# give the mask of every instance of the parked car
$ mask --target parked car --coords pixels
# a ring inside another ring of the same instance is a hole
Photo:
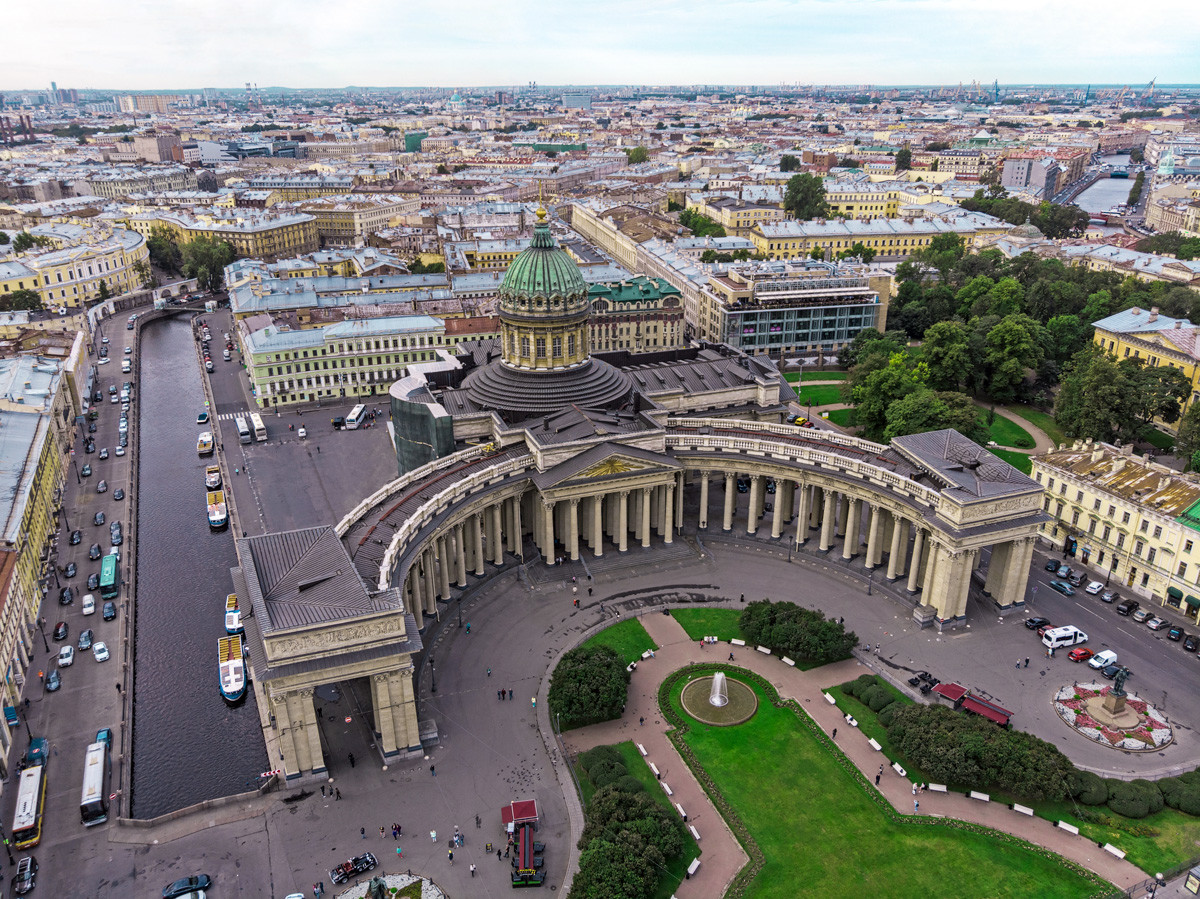
[[[108,491],[108,485],[106,480],[103,479],[98,482],[96,491],[99,495]]]
[[[102,613],[102,617],[104,621],[109,621],[114,620],[117,616],[117,611],[115,602],[111,601],[106,601],[103,606]]]
[[[1072,586],[1081,587],[1084,580],[1084,572],[1073,572],[1067,576],[1067,580]]]
[[[109,451],[107,447],[101,448],[98,454],[98,459],[105,460],[109,458]]]
[[[74,591],[70,586],[62,587],[59,593],[59,604],[64,606],[72,604],[74,600]]]
[[[38,864],[35,858],[31,856],[25,856],[18,862],[12,882],[12,888],[15,895],[25,895],[35,888]]]
[[[204,873],[183,878],[174,882],[163,888],[162,895],[163,899],[176,899],[190,892],[209,889],[211,885],[211,878]]]
[[[1119,599],[1119,594],[1110,590],[1105,590],[1101,595],[1101,600],[1106,603],[1112,603]]]
[[[97,743],[103,743],[107,745],[111,748],[114,741],[112,728],[105,727],[99,729],[96,734],[95,741]]]
[[[57,642],[61,642],[67,639],[69,631],[69,627],[67,623],[63,621],[59,621],[55,626],[52,633],[53,640]]]
[[[116,456],[120,457],[126,455],[126,449],[124,445],[119,445],[114,451]]]
[[[125,493],[123,488],[117,488],[113,494],[112,498],[116,501],[122,501],[125,497]]]
[[[97,663],[106,661],[110,658],[110,654],[105,643],[103,642],[95,642],[92,648],[92,652]]]
[[[1146,609],[1139,609],[1134,611],[1131,617],[1136,623],[1142,623],[1148,620],[1151,616],[1151,612]]]
[[[1056,560],[1050,559],[1045,565],[1044,571],[1057,573],[1060,565]]]
[[[1065,564],[1060,564],[1057,570],[1057,576],[1064,579],[1068,577],[1072,574],[1072,570]]]
[[[96,512],[93,520],[95,526],[101,526],[106,523],[106,519],[105,514],[103,511]]]
[[[377,866],[377,860],[372,853],[368,852],[342,863],[329,871],[329,877],[336,884],[345,883],[352,877],[373,869]]]
[[[302,424],[297,430],[298,437],[301,439],[305,439],[307,435],[306,429]]]
[[[1167,626],[1167,622],[1159,617],[1155,616],[1147,620],[1146,624],[1149,629],[1156,631],[1160,630]]]
[[[82,600],[82,614],[86,616],[91,615],[95,613],[95,596],[91,593],[87,593]]]
[[[1082,662],[1087,661],[1093,657],[1094,653],[1089,649],[1081,647],[1077,647],[1069,652],[1068,659],[1074,662]]]
[[[92,474],[92,469],[90,464],[85,464],[80,471],[81,477],[90,477]]]
[[[100,578],[99,573],[94,572],[88,576],[87,583],[87,590],[94,591],[99,589]]]
[[[1025,625],[1028,629],[1033,630],[1050,625],[1050,620],[1043,617],[1032,617],[1025,620]]]
[[[65,645],[60,648],[57,659],[59,667],[68,667],[72,665],[74,661],[75,650],[73,646],[69,645]]]
[[[1166,635],[1168,639],[1177,642],[1179,642],[1185,635],[1183,628],[1177,625],[1170,627]]]
[[[101,549],[98,543],[93,543],[89,550],[89,559],[94,561],[100,559],[101,555]]]
[[[1122,670],[1122,666],[1114,664],[1105,667],[1101,670],[1101,674],[1108,679],[1114,679],[1118,673]],[[1132,677],[1132,672],[1130,672],[1129,677]]]
[[[1069,584],[1063,581],[1056,580],[1049,583],[1050,588],[1066,596],[1071,596],[1075,594],[1074,588]]]
[[[1183,643],[1183,649],[1187,652],[1195,652],[1200,646],[1200,637],[1190,634],[1185,636]]]
[[[1140,604],[1137,600],[1131,599],[1126,599],[1119,603],[1116,608],[1117,615],[1129,616],[1138,608]]]
[[[1116,652],[1112,650],[1103,650],[1094,655],[1089,661],[1090,667],[1097,669],[1102,669],[1117,662],[1118,656]]]
[[[63,573],[64,577],[73,578],[77,572],[77,565],[73,562],[69,562],[65,568]]]
[[[45,681],[45,690],[48,692],[54,692],[60,689],[62,683],[60,674],[58,669],[53,669],[48,674]]]
[[[90,628],[82,630],[77,642],[77,647],[78,651],[82,652],[90,650],[93,644],[94,638],[94,631]]]
[[[1091,581],[1085,589],[1085,592],[1090,595],[1096,595],[1101,594],[1104,589],[1103,584],[1097,581]]]
[[[70,545],[77,545],[81,543],[82,539],[82,534],[81,530],[75,530],[71,533],[69,541]]]

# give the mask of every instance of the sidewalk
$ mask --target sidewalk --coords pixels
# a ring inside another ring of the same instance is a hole
[[[666,725],[657,707],[657,690],[669,672],[693,662],[718,662],[725,658],[726,643],[704,650],[689,638],[673,617],[650,613],[639,618],[659,647],[655,659],[642,662],[634,674],[624,718],[571,732],[564,739],[573,752],[581,752],[594,746],[632,739],[646,747],[648,760],[655,762],[688,814],[688,823],[695,824],[702,834],[702,864],[696,876],[680,885],[676,893],[680,898],[719,895],[747,858],[665,734]],[[1116,858],[1082,836],[1071,835],[1042,818],[1022,816],[1003,805],[973,800],[962,794],[925,792],[921,798],[922,814],[966,820],[1010,834],[1059,854],[1125,890],[1146,880],[1148,875],[1129,862]],[[847,725],[840,711],[821,696],[823,690],[870,672],[856,658],[805,672],[784,665],[779,658],[743,648],[736,650],[735,664],[765,677],[785,699],[793,699],[828,733],[840,727],[839,747],[866,777],[873,779],[884,757],[870,746],[863,734]],[[898,812],[911,815],[912,782],[886,767],[880,791]],[[644,715],[645,727],[636,723]]]

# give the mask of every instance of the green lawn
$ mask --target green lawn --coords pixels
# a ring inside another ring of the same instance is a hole
[[[710,608],[683,609],[672,609],[672,615],[692,640],[699,641],[705,636],[715,636],[723,642],[733,638],[744,639],[737,622],[741,611],[734,609]]]
[[[1029,455],[1014,451],[1004,450],[996,448],[989,448],[989,451],[998,457],[1007,462],[1015,468],[1027,475],[1031,474],[1032,463]]]
[[[1146,436],[1145,440],[1162,452],[1169,452],[1173,451],[1175,440],[1171,435],[1155,429]]]
[[[638,779],[646,789],[648,795],[674,815],[678,813],[632,741],[613,745],[621,754],[628,773]],[[653,899],[668,899],[683,879],[687,868],[693,859],[701,855],[701,850],[692,835],[684,828],[684,847],[681,855],[669,863]],[[583,771],[577,769],[585,807],[589,802],[596,789]]]
[[[875,791],[856,770],[847,770],[844,758],[804,724],[792,708],[778,708],[759,682],[750,680],[761,700],[757,714],[745,724],[727,728],[693,725],[680,739],[736,814],[735,833],[745,828],[761,853],[762,866],[743,894],[754,899],[803,895],[872,895],[926,899],[930,896],[982,897],[1003,896],[1082,897],[1097,891],[1097,880],[1008,837],[969,826],[949,826],[938,819],[895,815],[877,804]],[[681,714],[678,695],[686,678],[676,681],[668,701],[677,716]]]
[[[790,372],[785,374],[785,379],[789,382],[794,383],[799,381],[806,384],[812,382],[842,381],[846,380],[848,376],[848,372],[840,371],[808,371],[804,372]]]
[[[1000,446],[1031,449],[1035,447],[1035,440],[1026,430],[1019,425],[996,413],[993,423],[988,429],[990,439]]]
[[[809,387],[803,386],[798,393],[798,402],[803,405],[811,405],[816,406],[843,402],[841,386],[836,384]]]
[[[880,762],[889,765],[894,761],[899,760],[908,773],[908,780],[925,783],[929,782],[928,776],[922,771],[914,767],[910,769],[905,760],[900,759],[900,753],[893,747],[888,738],[886,729],[878,722],[876,713],[855,698],[843,692],[842,685],[827,690],[835,699],[840,710],[853,716],[859,722],[859,730],[868,738],[874,738],[882,747]],[[911,699],[883,679],[878,678],[879,684],[897,699],[905,703],[912,703]]]
[[[1065,433],[1050,414],[1041,411],[1025,405],[1014,404],[1005,407],[1011,412],[1023,418],[1044,431],[1055,444],[1070,443]]]
[[[601,645],[613,648],[626,664],[639,659],[646,650],[658,648],[641,623],[635,617],[622,621],[596,634],[585,642],[583,646],[592,646]]]
[[[851,428],[856,426],[856,410],[852,408],[830,410],[827,416],[828,420],[840,426],[844,427]]]

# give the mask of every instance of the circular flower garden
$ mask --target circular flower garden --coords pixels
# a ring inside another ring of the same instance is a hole
[[[1164,716],[1145,701],[1132,697],[1126,699],[1126,708],[1137,714],[1137,723],[1130,727],[1115,729],[1095,719],[1089,712],[1089,701],[1102,700],[1112,689],[1110,685],[1090,683],[1067,685],[1059,690],[1054,699],[1055,710],[1061,719],[1078,733],[1093,741],[1115,749],[1138,752],[1158,750],[1173,741],[1173,731]]]

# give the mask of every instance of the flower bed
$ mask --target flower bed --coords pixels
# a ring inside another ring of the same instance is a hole
[[[1124,751],[1144,752],[1159,750],[1173,741],[1173,731],[1162,715],[1144,700],[1132,698],[1127,700],[1126,707],[1139,715],[1138,724],[1126,729],[1114,729],[1095,720],[1087,711],[1089,701],[1110,694],[1111,685],[1089,683],[1063,686],[1054,697],[1055,711],[1063,721],[1079,734],[1095,742]]]

